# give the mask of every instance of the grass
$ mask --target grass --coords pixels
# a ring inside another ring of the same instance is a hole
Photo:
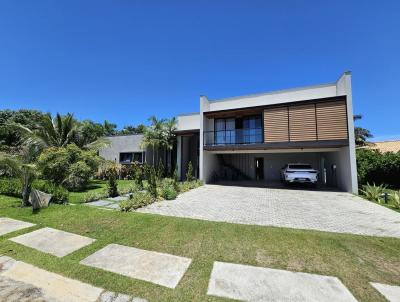
[[[0,195],[0,215],[35,223],[37,226],[0,237],[0,254],[5,254],[48,270],[110,290],[142,297],[152,301],[228,301],[223,299],[206,295],[209,278],[214,261],[220,261],[336,276],[344,283],[359,301],[385,301],[383,297],[369,285],[369,281],[400,285],[400,239],[384,238],[299,230],[271,227],[251,226],[168,217],[132,212],[106,211],[79,204],[79,195],[74,195],[76,205],[52,205],[36,214],[29,208],[19,208],[20,199]],[[182,280],[175,289],[169,289],[150,283],[125,277],[112,273],[80,265],[79,261],[110,243],[115,243],[192,258],[192,263]],[[15,243],[6,239],[46,226],[91,237],[97,239],[94,243],[62,258],[58,258]],[[95,191],[104,184],[97,182]]]
[[[70,192],[69,195],[69,202],[75,204],[84,202],[83,201],[83,196],[90,191],[91,192],[99,193],[105,190],[107,190],[107,181],[97,180],[93,180],[85,189],[85,190],[77,192]],[[130,180],[118,180],[118,188],[120,189],[129,187],[129,185],[134,181]]]

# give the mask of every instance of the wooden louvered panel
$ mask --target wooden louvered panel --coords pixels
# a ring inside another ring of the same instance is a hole
[[[322,103],[316,104],[317,118],[318,139],[323,140],[348,139],[347,122],[347,116],[346,103],[343,101],[336,101],[332,102]]]
[[[313,141],[317,140],[316,131],[315,104],[306,104],[308,105],[289,106],[289,125],[290,141]]]
[[[288,133],[288,111],[287,107],[281,107],[277,108],[273,108],[264,110],[264,142],[286,142],[289,140]]]

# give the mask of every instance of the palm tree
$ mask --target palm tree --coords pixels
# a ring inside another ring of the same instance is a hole
[[[10,175],[14,177],[18,177],[21,179],[22,187],[22,206],[26,206],[29,205],[29,198],[32,187],[32,183],[36,177],[36,165],[33,163],[38,153],[38,149],[33,146],[25,146],[22,151],[22,154],[19,156],[13,156],[5,154],[0,154],[0,172],[6,172]]]
[[[368,138],[372,138],[373,136],[369,130],[361,127],[356,127],[354,128],[355,134],[355,140],[356,146],[362,146],[366,145],[367,141]],[[362,115],[354,115],[353,118],[354,121],[360,120],[362,119]]]
[[[142,147],[145,148],[149,146],[151,146],[152,150],[152,158],[153,156],[152,163],[154,166],[155,162],[155,151],[159,149],[160,147],[164,146],[165,136],[164,126],[165,120],[163,119],[158,119],[154,116],[152,116],[148,119],[151,123],[151,125],[147,127],[146,128],[144,132],[144,137],[142,143]]]
[[[77,136],[78,129],[78,125],[72,114],[68,113],[66,116],[61,116],[58,112],[53,119],[50,113],[47,113],[38,123],[36,129],[30,129],[20,124],[14,124],[14,126],[24,130],[26,137],[26,143],[29,145],[36,145],[41,147],[42,149],[50,147],[64,147],[69,144],[74,142]]]
[[[86,149],[98,150],[108,145],[109,143],[107,139],[103,138],[97,138],[96,140],[88,139],[83,132],[84,124],[80,123],[74,119],[73,114],[69,113],[64,116],[58,113],[53,119],[49,112],[40,120],[34,129],[30,129],[27,127],[16,123],[12,125],[20,129],[24,130],[25,139],[25,145],[38,146],[41,150],[51,147],[66,147],[68,144],[75,143],[78,147]]]
[[[176,136],[175,132],[177,128],[177,121],[175,117],[173,117],[173,118],[165,120],[164,125],[164,145],[167,151],[167,161],[168,161],[167,165],[168,173],[172,172],[171,171],[171,160],[172,152],[171,152],[174,146]]]
[[[117,125],[109,122],[110,121],[105,120],[103,124],[104,134],[109,136],[110,135],[114,135],[116,131]]]

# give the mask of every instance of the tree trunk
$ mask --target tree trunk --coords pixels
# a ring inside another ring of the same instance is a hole
[[[22,206],[28,206],[29,204],[29,198],[31,190],[31,187],[30,176],[28,173],[24,173],[23,178],[22,198]]]
[[[155,148],[153,143],[152,148],[152,162],[153,168],[155,165],[154,161],[155,159]]]

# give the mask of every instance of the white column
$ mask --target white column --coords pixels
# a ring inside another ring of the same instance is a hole
[[[357,164],[356,163],[355,138],[354,129],[353,110],[352,99],[352,95],[351,72],[345,72],[337,82],[337,95],[346,95],[347,99],[347,109],[349,142],[349,146],[348,150],[349,154],[349,164],[350,176],[348,179],[347,191],[348,191],[354,194],[358,194]]]
[[[182,136],[177,136],[177,169],[178,179],[181,179],[181,165],[182,153],[181,155],[182,147]]]

